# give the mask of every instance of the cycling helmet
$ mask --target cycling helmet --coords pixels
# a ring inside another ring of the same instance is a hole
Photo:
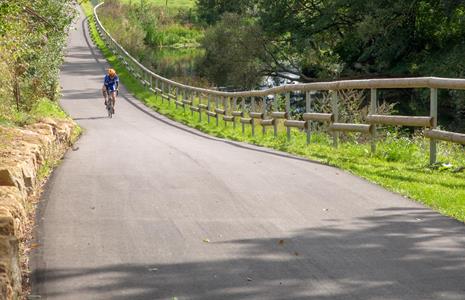
[[[110,68],[109,70],[108,68],[108,75],[112,77],[114,77],[116,75],[116,71],[114,69]]]

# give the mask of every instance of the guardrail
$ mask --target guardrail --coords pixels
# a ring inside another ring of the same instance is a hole
[[[306,131],[307,135],[307,143],[310,143],[311,131],[310,122],[327,122],[332,133],[334,146],[337,147],[339,132],[356,132],[371,135],[371,149],[374,153],[376,146],[376,125],[412,126],[425,128],[425,137],[430,138],[430,164],[436,163],[436,154],[437,140],[441,140],[465,145],[465,134],[453,132],[437,130],[437,123],[438,89],[456,89],[465,90],[465,79],[458,79],[429,77],[382,79],[350,80],[289,85],[285,85],[264,90],[258,90],[235,92],[227,92],[185,85],[160,76],[144,66],[134,58],[116,41],[110,35],[103,26],[97,14],[97,10],[103,2],[94,7],[94,15],[97,31],[107,46],[123,63],[133,76],[137,78],[147,89],[161,97],[161,101],[175,102],[176,107],[189,108],[192,114],[198,113],[200,122],[204,112],[209,123],[215,117],[217,126],[221,115],[225,123],[231,122],[235,128],[237,120],[241,124],[243,133],[246,125],[251,125],[254,136],[256,125],[260,125],[264,134],[268,126],[273,127],[275,137],[277,133],[278,123],[282,118],[287,131],[287,139],[291,139],[291,127]],[[377,114],[377,89],[405,89],[408,88],[430,88],[430,116],[405,116],[383,115]],[[366,124],[339,123],[338,100],[337,91],[345,89],[370,90],[370,108]],[[290,92],[306,92],[306,111],[303,115],[303,120],[290,120],[290,96]],[[331,103],[332,113],[328,114],[312,112],[312,98],[310,94],[315,91],[329,91],[331,95]],[[274,97],[271,112],[264,106],[261,111],[256,111],[256,98],[262,98],[271,95],[284,95],[285,95],[286,108],[284,112],[278,111],[276,97]],[[250,103],[251,111],[245,113],[246,101]],[[206,99],[207,105],[202,103],[201,99]],[[195,106],[196,93],[198,102]]]

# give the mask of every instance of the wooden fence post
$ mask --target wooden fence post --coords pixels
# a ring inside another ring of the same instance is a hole
[[[211,95],[208,94],[207,97],[207,110],[210,111],[211,107]],[[211,121],[210,115],[207,112],[207,122],[210,123]]]
[[[218,109],[219,107],[219,97],[217,96],[215,96],[215,109]],[[219,126],[219,120],[218,113],[216,113],[216,126]]]
[[[234,97],[233,100],[233,106],[232,111],[234,111],[232,112],[237,111],[237,97]],[[236,119],[234,116],[233,121],[233,128],[236,129]]]
[[[306,94],[306,111],[307,113],[311,112],[311,98],[310,91],[307,91]],[[307,121],[307,145],[311,144],[310,143],[311,137],[311,121]]]
[[[337,123],[338,121],[339,114],[338,103],[338,98],[337,91],[331,91],[331,105],[332,111],[334,115],[334,122]],[[333,144],[336,149],[338,146],[339,132],[335,131],[333,133]]]
[[[436,128],[437,126],[437,112],[438,90],[435,88],[431,88],[430,93],[430,115],[433,119],[432,129]],[[432,165],[436,163],[437,149],[437,142],[436,140],[431,138],[430,141],[430,164]]]
[[[285,105],[286,105],[287,119],[290,119],[290,114],[291,116],[290,109],[290,92],[289,92],[287,93],[286,94],[286,101]],[[289,127],[287,127],[287,137],[288,143],[291,139],[291,128]]]
[[[266,100],[266,96],[263,96],[262,100],[263,108],[262,107],[263,119],[267,118],[266,117],[266,113],[267,111],[266,107],[267,105]],[[262,134],[265,135],[266,133],[266,125],[265,127],[262,123]]]
[[[273,104],[273,111],[276,112],[278,111],[278,94],[276,94],[274,95]],[[274,137],[277,137],[278,125],[278,119],[275,119],[273,126],[274,133]]]
[[[161,86],[160,90],[161,88],[161,93],[160,93],[162,100],[162,105],[164,102],[163,94],[164,92],[164,83],[165,82],[161,81]]]
[[[255,119],[253,118],[251,118],[251,122],[252,136],[255,136]],[[254,112],[255,112],[255,97],[251,97],[251,111]]]
[[[377,113],[377,101],[378,103],[377,94],[377,89],[373,88],[371,90],[370,104],[370,108],[369,112],[373,115]],[[374,153],[376,152],[376,137],[377,133],[376,129],[376,125],[372,124],[374,125],[371,128],[371,152]]]
[[[241,111],[244,112],[245,108],[245,98],[246,97],[242,96],[241,105]],[[242,133],[244,136],[245,132],[245,124],[242,122],[241,121],[242,125]]]

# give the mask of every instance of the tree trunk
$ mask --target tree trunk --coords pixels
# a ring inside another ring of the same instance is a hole
[[[19,111],[20,109],[20,101],[21,99],[20,90],[18,78],[16,74],[14,74],[14,84],[13,91],[14,97],[16,101],[17,110]]]

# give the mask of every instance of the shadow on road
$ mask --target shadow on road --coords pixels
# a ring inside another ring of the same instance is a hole
[[[77,118],[73,118],[74,121],[87,120],[93,120],[108,119],[108,116],[99,116],[97,117],[87,117]]]
[[[88,293],[99,299],[129,299],[123,292],[131,291],[130,299],[224,299],[419,299],[465,299],[465,232],[463,224],[443,217],[427,209],[394,208],[374,211],[374,215],[358,219],[343,229],[335,219],[326,226],[302,230],[283,240],[279,237],[258,239],[212,241],[204,247],[220,247],[230,243],[240,247],[235,259],[210,260],[172,264],[114,264],[99,268],[56,269],[46,271],[38,270],[33,274],[37,284],[47,281],[62,284],[79,277],[90,283],[93,278],[104,278],[105,285],[89,285],[85,287],[75,287],[76,291]],[[64,289],[53,295],[59,298],[73,291]]]

